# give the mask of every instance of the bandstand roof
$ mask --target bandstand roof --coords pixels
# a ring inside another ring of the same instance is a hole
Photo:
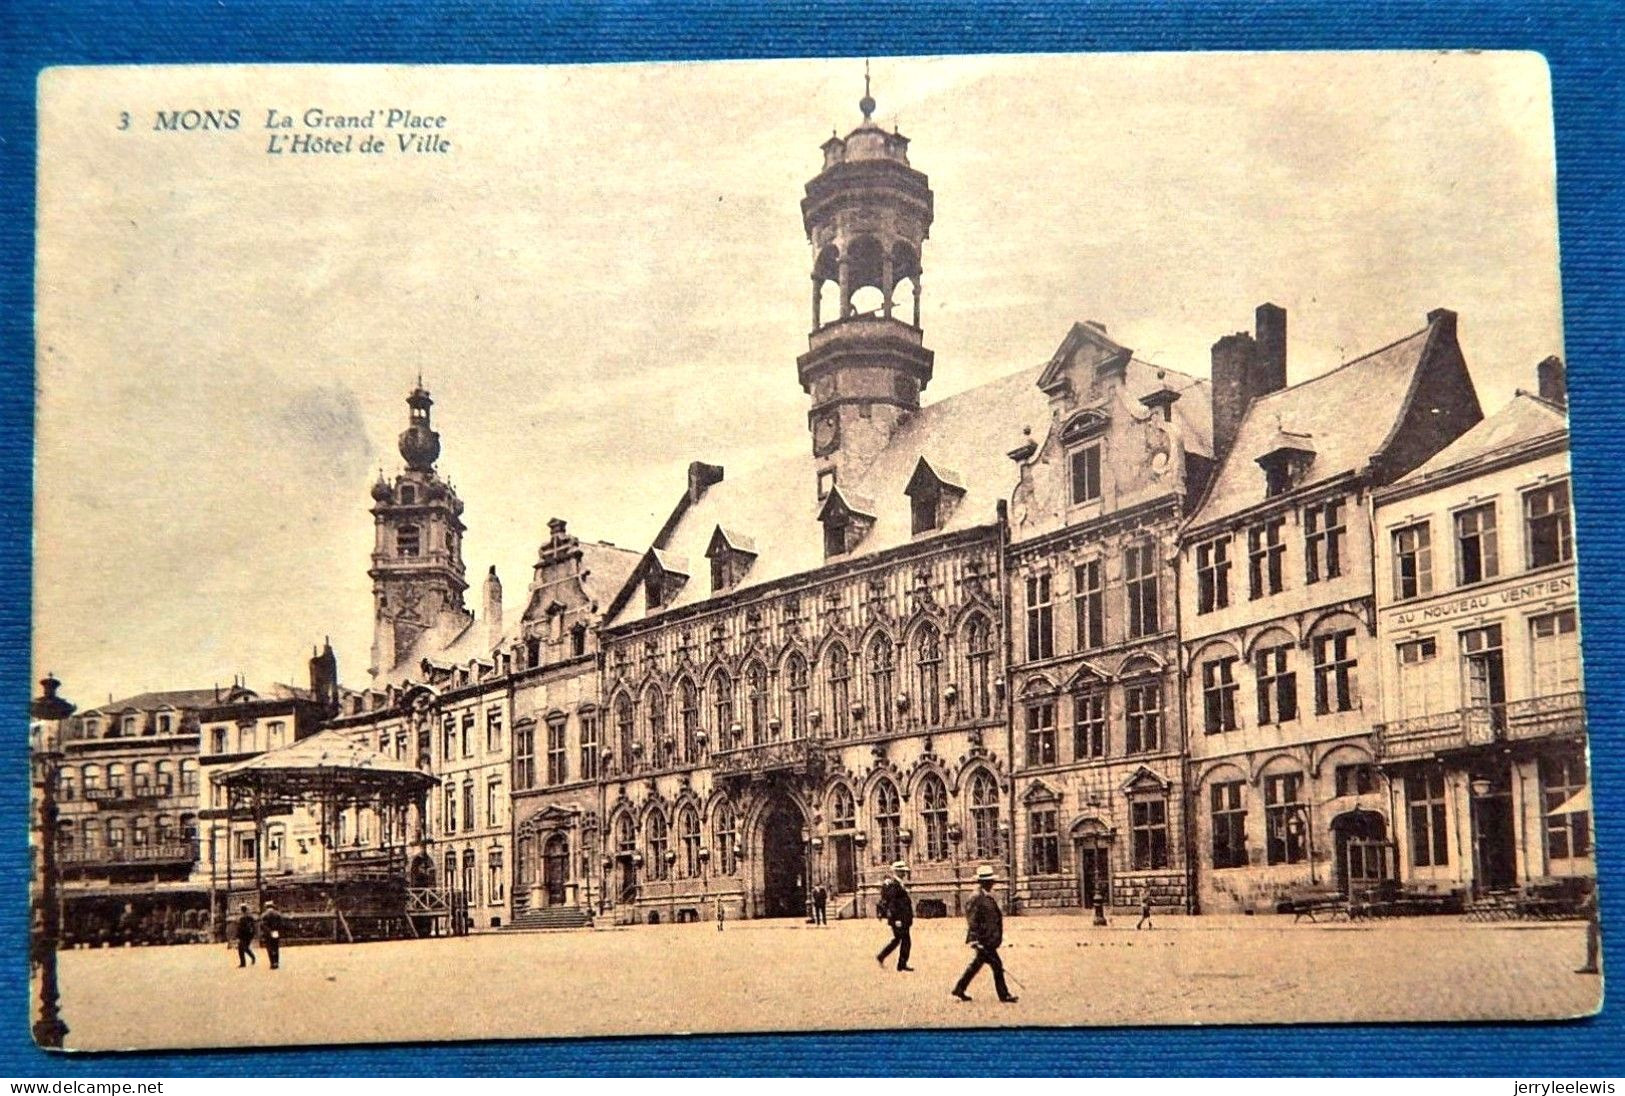
[[[440,783],[437,779],[400,760],[374,750],[339,731],[328,730],[222,769],[210,777],[215,783],[228,788],[252,788],[282,796],[338,791],[347,796],[398,795],[422,792]]]

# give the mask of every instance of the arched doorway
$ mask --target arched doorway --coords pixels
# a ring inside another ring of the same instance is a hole
[[[543,853],[542,871],[545,900],[548,906],[564,905],[569,858],[567,837],[556,833],[546,840]]]
[[[804,916],[807,892],[805,881],[806,859],[801,835],[805,822],[802,812],[783,795],[775,797],[765,810],[761,824],[761,855],[763,886],[761,915],[765,917]]]
[[[1374,811],[1355,810],[1338,816],[1331,821],[1330,828],[1334,839],[1336,880],[1338,888],[1346,896],[1372,888],[1390,877],[1390,846],[1387,840],[1385,818]]]
[[[1086,819],[1073,826],[1071,835],[1073,840],[1079,905],[1085,908],[1092,908],[1098,899],[1105,906],[1111,905],[1111,858],[1112,836],[1108,828],[1097,819]]]

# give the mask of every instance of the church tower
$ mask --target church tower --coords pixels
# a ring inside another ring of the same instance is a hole
[[[877,126],[866,73],[861,124],[844,138],[833,136],[823,145],[823,169],[807,184],[801,206],[805,230],[812,247],[812,324],[808,351],[798,358],[799,381],[812,398],[809,422],[820,487],[857,478],[887,442],[897,425],[919,407],[921,391],[931,379],[934,355],[924,346],[921,325],[921,254],[933,217],[933,195],[925,175],[908,165],[906,137]]]
[[[369,576],[373,581],[375,628],[370,672],[374,677],[388,673],[426,631],[443,631],[449,639],[473,620],[463,601],[467,585],[461,552],[463,503],[433,467],[440,454],[440,439],[429,423],[433,401],[420,382],[408,396],[409,423],[399,438],[399,449],[406,468],[390,482],[381,476],[372,488],[375,543]]]

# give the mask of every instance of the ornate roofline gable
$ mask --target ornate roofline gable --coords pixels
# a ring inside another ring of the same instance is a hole
[[[1111,416],[1101,407],[1090,407],[1079,410],[1068,417],[1060,427],[1059,438],[1062,445],[1071,445],[1097,437],[1106,432],[1111,424]]]
[[[1121,786],[1121,790],[1125,795],[1146,794],[1167,795],[1171,786],[1168,780],[1147,766],[1141,765],[1135,771]]]
[[[1059,804],[1062,798],[1061,793],[1050,787],[1041,780],[1033,780],[1023,795],[1021,801],[1023,805],[1029,807],[1040,803],[1053,804]]]
[[[1096,372],[1121,371],[1127,368],[1133,351],[1116,343],[1107,336],[1104,327],[1092,321],[1074,323],[1037,382],[1039,388],[1053,397],[1065,396],[1073,390],[1067,373],[1070,365],[1093,367]]]

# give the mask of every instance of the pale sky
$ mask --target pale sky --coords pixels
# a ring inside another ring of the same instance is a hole
[[[694,458],[740,468],[809,446],[794,358],[806,348],[811,260],[797,206],[827,136],[858,124],[862,60],[530,68],[215,68],[52,70],[41,79],[35,658],[82,707],[143,690],[303,679],[310,647],[331,635],[345,684],[364,685],[371,635],[369,486],[380,466],[394,474],[406,393],[421,370],[444,446],[439,467],[464,498],[471,607],[490,563],[504,579],[508,614],[518,613],[548,518],[563,516],[577,535],[643,549],[673,505]],[[873,61],[877,122],[900,125],[935,193],[936,220],[923,257],[926,343],[937,352],[928,401],[1047,359],[1075,320],[1095,319],[1144,359],[1205,376],[1214,339],[1251,326],[1253,306],[1268,299],[1289,310],[1289,380],[1298,381],[1420,328],[1434,306],[1459,311],[1461,341],[1487,412],[1532,383],[1535,362],[1562,351],[1549,79],[1534,54],[1027,55]],[[267,156],[266,115],[315,108],[349,115],[398,107],[446,118],[447,155]],[[152,132],[154,110],[238,107],[236,132]]]

